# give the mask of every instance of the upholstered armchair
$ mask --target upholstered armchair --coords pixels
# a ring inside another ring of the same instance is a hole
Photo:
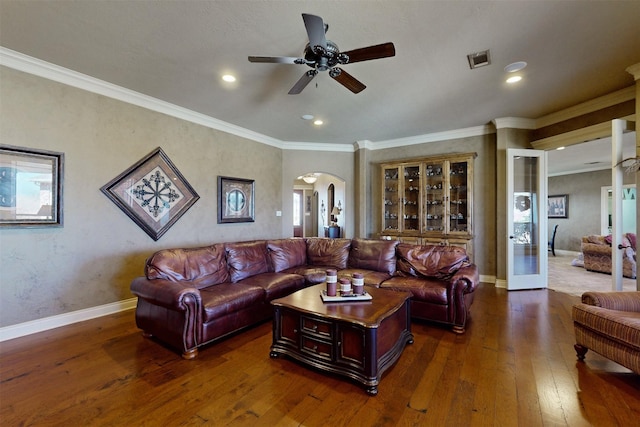
[[[612,249],[610,236],[591,235],[582,237],[581,249],[584,261],[584,266],[586,270],[610,274],[612,273]],[[623,258],[623,276],[629,278],[636,278],[636,267],[635,234],[627,233],[623,238],[622,250]]]
[[[574,347],[580,360],[584,360],[586,354],[589,349],[635,372],[640,375],[640,290],[631,292],[585,292],[582,296],[582,302],[573,306],[572,313],[576,343]]]

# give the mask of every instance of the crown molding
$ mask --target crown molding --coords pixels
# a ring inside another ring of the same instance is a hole
[[[337,144],[323,143],[301,142],[292,142],[282,141],[280,144],[280,148],[284,150],[318,151],[341,152],[355,152],[353,144]]]
[[[497,118],[492,121],[497,129],[509,128],[514,129],[522,129],[531,130],[536,128],[536,120],[532,119],[513,117],[507,117],[503,118]]]
[[[181,119],[213,129],[221,131],[282,149],[282,141],[193,111],[92,77],[81,73],[40,60],[0,46],[0,65],[15,69],[53,81],[101,95],[124,102]]]
[[[640,80],[640,63],[639,63],[632,65],[627,68],[626,71],[634,76],[634,80]]]
[[[486,135],[495,133],[495,128],[490,125],[484,125],[473,127],[460,129],[433,133],[404,138],[376,142],[370,143],[370,149],[375,150],[407,146],[447,140],[460,139],[470,137]]]
[[[285,150],[341,152],[353,152],[360,148],[375,150],[421,144],[426,143],[492,134],[496,131],[493,125],[486,125],[383,141],[374,142],[367,140],[358,141],[354,144],[334,144],[303,142],[289,142],[270,137],[158,99],[104,81],[0,46],[0,65],[93,93],[114,99],[210,128]]]
[[[612,106],[631,100],[635,99],[635,85],[628,87],[602,96],[547,115],[536,119],[536,128],[542,128],[557,123],[561,122]]]
[[[373,143],[369,140],[359,140],[354,143],[354,148],[356,151],[362,149],[372,149],[373,145]]]
[[[598,124],[589,126],[531,142],[532,147],[535,149],[548,151],[549,150],[564,146],[564,147],[582,143],[583,142],[601,138],[610,137],[612,133],[611,122],[604,122]],[[627,121],[624,126],[624,132],[635,130],[635,122]]]

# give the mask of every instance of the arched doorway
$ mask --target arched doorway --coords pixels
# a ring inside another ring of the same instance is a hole
[[[321,237],[328,236],[331,226],[335,227],[332,231],[334,238],[337,230],[340,236],[344,236],[345,221],[343,211],[346,185],[345,181],[336,176],[321,172],[310,172],[295,178],[293,185],[293,224],[294,236],[301,235],[300,237]]]

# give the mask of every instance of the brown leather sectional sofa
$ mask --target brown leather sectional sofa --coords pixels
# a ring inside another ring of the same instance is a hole
[[[423,246],[400,243],[396,241],[361,239],[288,238],[232,243],[219,243],[204,247],[159,250],[148,259],[145,266],[145,276],[135,278],[131,285],[132,292],[137,296],[136,323],[146,336],[154,336],[160,341],[182,352],[184,359],[196,358],[199,347],[243,328],[268,319],[273,315],[270,301],[311,285],[324,282],[327,268],[337,269],[339,277],[358,272],[364,273],[365,285],[407,291],[413,294],[411,305],[412,317],[437,322],[451,326],[455,332],[463,334],[479,278],[477,267],[470,262],[463,248],[458,247],[429,245]]]

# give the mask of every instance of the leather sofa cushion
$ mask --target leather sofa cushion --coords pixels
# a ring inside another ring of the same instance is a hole
[[[306,244],[303,238],[290,238],[286,239],[271,240],[267,242],[267,247],[270,260],[274,272],[280,272],[284,270],[299,266],[306,265]]]
[[[200,290],[203,307],[203,320],[205,323],[228,314],[234,313],[246,308],[255,306],[261,303],[265,297],[264,289],[255,285],[246,285],[234,283],[224,283],[204,288]]]
[[[288,295],[304,287],[305,280],[302,276],[295,274],[291,274],[271,272],[250,277],[238,282],[238,285],[248,285],[261,287],[264,291],[266,300],[268,301]]]
[[[156,252],[147,261],[145,267],[145,274],[148,280],[163,279],[174,282],[189,281],[198,289],[220,283],[228,282],[230,278],[227,268],[224,244],[215,244],[207,247],[193,248],[167,249]]]
[[[294,274],[298,275],[303,276],[306,284],[311,285],[317,284],[325,282],[326,278],[326,268],[321,266],[314,266],[307,265],[294,267],[282,271],[282,273]]]
[[[414,300],[435,304],[444,305],[450,304],[447,294],[447,288],[446,284],[439,280],[434,278],[400,277],[394,277],[380,284],[380,288],[391,289],[397,291],[408,291],[412,293]]]
[[[466,262],[468,262],[468,257],[464,248],[453,246],[429,245],[419,246],[401,243],[397,246],[396,251],[398,256],[397,265],[398,272],[404,275],[419,277],[425,277],[448,278],[453,274]]]
[[[227,262],[231,279],[234,283],[238,281],[261,273],[265,273],[269,271],[269,265],[266,241],[248,241],[250,242],[227,243],[225,245],[227,256]]]
[[[383,240],[361,239],[356,238],[352,240],[348,263],[350,269],[362,269],[381,272],[384,272],[390,275],[394,274],[396,270],[396,247],[400,242],[396,240]]]
[[[328,267],[332,267],[339,270],[347,268],[347,264],[351,242],[351,239],[339,238],[335,239],[317,238],[307,238],[307,261],[309,265]]]

